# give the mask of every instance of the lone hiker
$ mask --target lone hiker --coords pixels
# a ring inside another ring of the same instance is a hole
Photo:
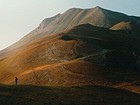
[[[18,79],[19,78],[15,77],[15,83],[17,86]]]

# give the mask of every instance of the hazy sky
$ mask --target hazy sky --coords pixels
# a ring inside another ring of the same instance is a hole
[[[84,8],[92,8],[98,5],[104,8],[109,9],[116,11],[125,13],[129,15],[133,15],[140,16],[140,0],[0,0],[0,50],[14,43],[31,31],[38,26],[41,21],[45,18],[50,17],[57,14],[58,13],[62,13],[66,11],[68,9],[73,7]]]

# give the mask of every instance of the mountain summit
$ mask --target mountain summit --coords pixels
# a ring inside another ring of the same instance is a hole
[[[35,40],[37,40],[42,37],[43,37],[47,34],[53,34],[58,33],[71,28],[78,25],[82,24],[86,24],[88,23],[95,26],[99,27],[110,28],[120,22],[124,21],[131,22],[135,23],[140,24],[140,17],[130,16],[127,15],[122,13],[116,12],[115,12],[101,8],[101,7],[98,6],[94,8],[84,9],[76,8],[72,8],[61,14],[58,14],[52,17],[44,19],[37,28],[24,37],[19,41],[10,47],[8,47],[14,49],[28,44]]]
[[[101,27],[110,28],[114,25],[124,20],[125,21],[136,22],[140,24],[140,18],[135,17],[133,16],[129,16],[125,14],[111,11],[109,10],[104,9],[98,6],[94,7],[96,8],[84,9],[76,8],[72,8],[63,13],[64,14],[59,14],[51,18],[47,18],[41,23],[42,24],[46,24],[48,25],[44,25],[46,26],[42,28],[44,29],[43,31],[50,34],[50,33],[54,33],[62,31],[66,29],[68,29],[72,27],[80,24],[84,24],[89,23],[95,26]],[[40,29],[41,26],[40,26],[36,29],[36,33],[38,29]],[[44,21],[47,20],[49,20],[49,25],[48,22],[48,21],[45,23]],[[61,28],[60,26],[61,24]],[[68,23],[70,24],[67,24]],[[57,27],[59,28],[56,28]]]

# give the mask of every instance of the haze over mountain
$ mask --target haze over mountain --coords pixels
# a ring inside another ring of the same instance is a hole
[[[139,78],[140,53],[139,55],[140,49],[139,47],[140,43],[140,37],[139,33],[140,17],[131,16],[121,13],[110,11],[97,6],[96,8],[87,9],[73,8],[68,10],[62,14],[57,14],[56,16],[43,20],[41,24],[35,29],[16,43],[7,48],[0,52],[0,82],[6,84],[13,84],[13,77],[18,76],[20,79],[20,84],[46,85],[49,86],[61,86],[94,85],[99,85],[117,87],[121,88],[123,84],[127,83],[131,83],[132,87],[136,90],[135,92],[139,93],[139,85],[135,85],[135,83],[139,84],[140,76]],[[126,31],[126,29],[132,31],[130,32]],[[129,24],[133,23],[134,25]],[[137,31],[134,30],[137,29]]]

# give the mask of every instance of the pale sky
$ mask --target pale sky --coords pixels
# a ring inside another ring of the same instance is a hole
[[[58,13],[62,13],[66,11],[68,9],[73,7],[82,8],[92,8],[96,6],[100,6],[100,7],[128,14],[129,15],[133,15],[140,16],[140,0],[0,0],[0,50],[1,50],[16,42],[39,25],[42,20],[48,17],[50,17],[57,14]]]

